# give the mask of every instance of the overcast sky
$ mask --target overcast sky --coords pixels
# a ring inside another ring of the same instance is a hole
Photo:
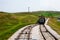
[[[13,12],[23,12],[28,11],[28,7],[30,7],[30,11],[34,11],[45,10],[58,11],[60,11],[60,0],[0,0],[0,11]]]

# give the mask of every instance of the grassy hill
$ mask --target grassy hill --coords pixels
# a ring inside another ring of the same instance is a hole
[[[50,17],[51,18],[51,17],[59,17],[60,16],[60,12],[54,12],[54,11],[37,11],[37,12],[30,12],[29,14],[28,12],[22,12],[21,14],[19,11],[18,13],[7,13],[7,12],[0,12],[0,40],[7,40],[13,33],[16,32],[17,30],[27,25],[29,25],[29,24],[35,24],[37,21],[38,20],[38,16],[40,16],[40,15],[44,15],[45,17]],[[56,25],[55,23],[54,25]],[[60,25],[58,25],[59,27]],[[50,21],[49,24],[50,24]],[[59,23],[60,24],[60,23]],[[54,27],[53,28],[54,28]],[[60,29],[60,28],[59,29]]]

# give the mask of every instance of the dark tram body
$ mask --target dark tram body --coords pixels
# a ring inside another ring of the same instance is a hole
[[[40,17],[37,23],[39,24],[43,24],[44,26],[45,21],[45,17]]]

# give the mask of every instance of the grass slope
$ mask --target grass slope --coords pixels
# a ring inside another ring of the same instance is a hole
[[[57,18],[50,18],[50,21],[49,19],[48,25],[50,25],[53,30],[55,30],[59,35],[60,33],[60,22],[56,20],[58,19]]]
[[[27,25],[36,23],[37,17],[37,16],[30,14],[18,14],[20,15],[13,14],[1,13],[0,14],[0,40],[6,40],[15,32],[19,29]]]

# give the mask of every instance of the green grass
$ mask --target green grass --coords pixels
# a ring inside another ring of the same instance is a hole
[[[6,40],[15,32],[19,29],[27,25],[36,23],[37,19],[37,16],[30,14],[18,14],[20,15],[13,14],[1,13],[0,12],[1,17],[0,15],[0,40]],[[30,19],[30,20],[29,21],[29,19]]]
[[[53,30],[55,30],[59,35],[60,33],[60,22],[56,20],[58,19],[56,18],[50,18],[49,23],[48,21],[49,24],[47,25],[50,25]]]
[[[19,13],[21,12],[17,13],[10,13],[12,14],[5,12],[0,12],[0,40],[6,40],[14,33],[19,29],[27,25],[34,24],[36,23],[39,17],[37,16],[44,15],[46,17],[51,17],[60,16],[60,14],[56,14],[59,13],[60,13],[60,12],[52,12],[46,11],[48,12],[41,11],[37,11],[39,12],[33,12],[27,13],[29,12],[25,12]],[[60,29],[60,28],[56,28],[59,29]],[[53,28],[55,28],[54,26]],[[54,22],[53,21],[53,23],[54,23]],[[59,22],[59,24],[60,24],[60,23]]]

